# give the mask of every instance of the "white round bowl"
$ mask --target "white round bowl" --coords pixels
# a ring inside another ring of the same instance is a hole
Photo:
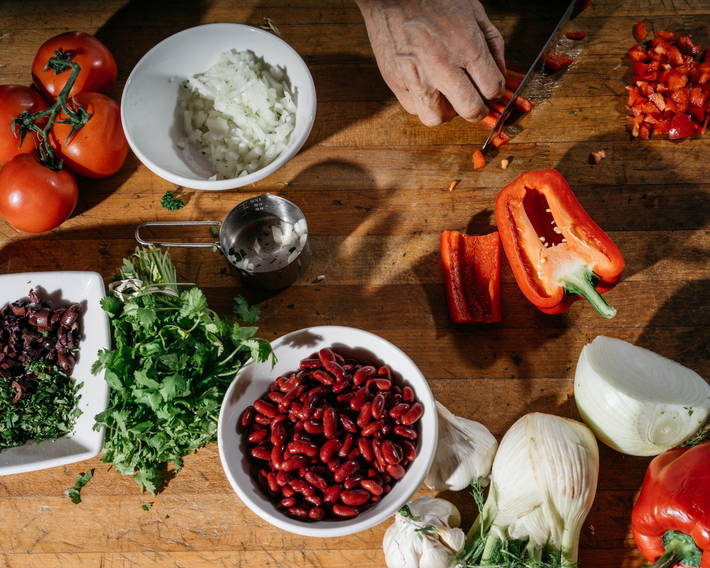
[[[294,331],[271,343],[278,360],[273,369],[270,362],[259,363],[249,362],[239,373],[227,391],[221,408],[218,427],[218,447],[223,468],[231,485],[244,504],[264,520],[286,531],[310,537],[337,537],[369,529],[390,517],[403,505],[420,486],[434,458],[438,434],[438,423],[435,401],[424,376],[411,359],[400,349],[388,341],[364,330],[340,326],[321,326]],[[249,472],[249,462],[245,455],[241,434],[237,432],[237,424],[243,410],[263,395],[276,377],[296,370],[300,361],[323,347],[332,347],[339,351],[356,357],[390,365],[397,380],[411,386],[425,410],[420,422],[420,434],[417,457],[409,466],[403,478],[394,484],[392,489],[381,501],[352,519],[305,522],[293,519],[280,512],[262,491]]]
[[[158,176],[178,185],[195,189],[222,190],[248,185],[264,178],[276,171],[295,155],[307,139],[315,119],[316,95],[313,80],[307,65],[294,49],[277,36],[260,29],[240,24],[216,23],[189,28],[170,36],[153,47],[138,63],[129,76],[124,88],[121,103],[121,118],[128,143],[141,162]],[[239,50],[251,50],[272,65],[284,67],[296,95],[296,123],[288,144],[273,162],[251,174],[237,178],[209,180],[213,173],[204,159],[186,145],[186,151],[177,146],[185,137],[182,115],[176,111],[178,90],[182,81],[195,74],[203,72],[213,65],[221,53],[233,48]]]

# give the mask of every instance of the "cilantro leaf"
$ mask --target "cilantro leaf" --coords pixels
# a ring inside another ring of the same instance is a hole
[[[81,503],[81,497],[80,493],[82,488],[93,478],[94,470],[92,469],[86,472],[82,473],[76,476],[75,484],[73,487],[67,490],[67,496],[71,499],[72,503],[77,504]]]
[[[250,306],[243,296],[238,296],[234,298],[234,304],[233,311],[239,320],[245,323],[253,323],[259,320],[260,313],[260,308],[257,304]]]
[[[175,210],[179,210],[185,206],[185,201],[182,199],[174,196],[174,192],[169,190],[164,193],[161,199],[161,203],[162,207],[166,209],[171,211]]]

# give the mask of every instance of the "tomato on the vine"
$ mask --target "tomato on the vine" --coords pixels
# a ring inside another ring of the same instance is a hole
[[[45,42],[39,49],[32,64],[32,74],[34,83],[48,101],[54,100],[60,92],[70,75],[69,71],[57,74],[51,69],[44,70],[48,60],[55,55],[55,51],[61,50],[72,54],[72,59],[81,66],[81,71],[70,91],[69,96],[85,91],[93,91],[106,92],[112,87],[116,80],[117,74],[117,68],[115,59],[106,46],[93,36],[82,32],[67,32],[54,37]]]
[[[74,176],[66,170],[53,170],[43,165],[36,154],[20,154],[13,158],[0,169],[0,215],[11,225],[19,230],[34,233],[45,232],[58,226],[71,215],[78,201],[78,187]]]
[[[34,113],[44,110],[47,106],[39,93],[29,87],[17,85],[0,85],[0,166],[18,154],[33,152],[35,148],[34,134],[28,133],[21,145],[20,138],[13,130],[12,121],[24,111]]]
[[[78,130],[72,134],[71,125],[62,123],[68,117],[61,111],[50,132],[50,142],[64,161],[65,166],[80,175],[96,178],[107,177],[117,172],[125,161],[128,151],[128,146],[122,127],[119,105],[107,96],[92,92],[81,92],[69,104],[79,103],[89,115],[88,121]]]

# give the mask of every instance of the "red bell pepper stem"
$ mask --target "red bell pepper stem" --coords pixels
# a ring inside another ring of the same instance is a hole
[[[616,315],[617,311],[614,307],[610,306],[602,296],[595,288],[596,275],[589,267],[585,266],[577,272],[568,275],[561,279],[563,285],[565,290],[568,294],[576,294],[586,299],[599,314],[608,319],[612,318]]]
[[[649,568],[671,568],[679,563],[686,563],[686,561],[693,561],[699,559],[701,555],[701,551],[690,536],[677,531],[669,531],[664,535],[663,539],[666,544],[666,552]]]

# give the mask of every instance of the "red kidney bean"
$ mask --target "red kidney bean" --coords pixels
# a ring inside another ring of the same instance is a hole
[[[310,398],[322,393],[326,393],[327,395],[328,390],[324,385],[321,385],[314,387],[304,393],[304,398]]]
[[[357,461],[352,460],[346,462],[342,465],[335,471],[333,477],[336,483],[342,483],[345,479],[354,473],[358,469],[359,465]]]
[[[307,465],[307,460],[305,456],[299,455],[295,455],[287,459],[282,462],[280,469],[287,472],[302,468]]]
[[[326,363],[336,361],[336,357],[335,353],[332,349],[326,348],[321,348],[318,353],[318,357],[324,367]]]
[[[308,512],[304,508],[300,507],[291,507],[286,510],[289,515],[296,518],[301,519],[308,518]]]
[[[334,472],[335,471],[339,468],[341,463],[339,459],[337,458],[333,458],[327,463],[327,467],[330,472]]]
[[[357,459],[360,455],[360,451],[359,449],[356,445],[348,454],[346,458],[347,460],[351,461]]]
[[[371,498],[371,502],[374,503],[376,503],[380,501],[381,500],[381,496],[377,495],[373,495]]]
[[[281,405],[286,409],[290,408],[291,404],[299,397],[301,396],[306,389],[306,385],[297,385],[287,392],[282,400]]]
[[[309,518],[313,520],[320,520],[324,518],[325,516],[325,512],[323,508],[316,506],[310,509],[308,513]]]
[[[271,423],[272,425],[277,423],[282,422],[288,419],[288,414],[282,413],[276,415],[272,420],[271,418]]]
[[[302,359],[299,364],[299,369],[304,370],[309,370],[318,369],[323,365],[319,359]]]
[[[316,473],[312,471],[305,471],[304,479],[314,487],[320,490],[320,491],[324,491],[328,488],[328,484],[324,478]]]
[[[315,495],[315,488],[308,483],[304,479],[295,478],[290,481],[289,484],[296,492],[306,495]]]
[[[329,462],[333,456],[339,449],[341,444],[339,440],[335,439],[330,439],[323,444],[320,449],[319,454],[320,460],[325,463]]]
[[[354,411],[360,411],[363,406],[366,402],[369,395],[368,389],[363,387],[357,391],[353,397],[350,401],[350,408]]]
[[[339,450],[337,455],[343,458],[347,456],[350,452],[354,441],[354,437],[351,433],[347,433],[345,437]]]
[[[396,421],[400,421],[398,419],[405,414],[410,409],[410,405],[406,403],[400,403],[390,408],[389,413],[390,417]]]
[[[311,418],[315,420],[322,420],[322,418],[324,414],[325,409],[324,407],[320,407],[315,410]]]
[[[359,368],[353,375],[353,381],[355,385],[359,385],[363,383],[370,378],[376,374],[376,370],[374,366],[369,365]]]
[[[366,384],[368,388],[372,386],[376,389],[382,391],[391,389],[392,384],[389,379],[381,378],[375,378],[367,380]]]
[[[319,434],[323,433],[323,425],[313,420],[305,420],[304,423],[304,429],[307,433],[312,434]]]
[[[295,506],[297,502],[296,498],[292,497],[286,497],[288,498],[284,498],[278,503],[278,507],[285,508],[287,508]]]
[[[372,418],[376,420],[382,418],[384,412],[386,400],[386,395],[382,392],[378,392],[374,397],[371,404],[371,408]]]
[[[287,485],[291,478],[291,474],[288,473],[283,471],[279,471],[276,475],[276,479],[277,483],[280,487]]]
[[[405,475],[405,471],[404,467],[399,464],[389,464],[386,468],[388,474],[393,478],[397,480],[401,479]]]
[[[305,495],[304,500],[313,505],[317,507],[321,506],[322,504],[322,498],[316,495]]]
[[[350,490],[355,488],[359,486],[360,482],[365,478],[362,474],[355,473],[357,474],[352,475],[345,479],[343,485],[346,490]]]
[[[332,485],[325,490],[323,500],[327,503],[335,503],[343,489],[340,485]]]
[[[270,418],[272,418],[278,414],[278,410],[276,406],[269,402],[262,400],[256,400],[253,405],[254,408],[257,412]]]
[[[325,369],[332,374],[335,378],[337,382],[343,381],[345,378],[345,372],[341,365],[334,361],[331,361],[324,363]]]
[[[355,392],[351,391],[350,392],[339,394],[336,398],[337,401],[342,404],[349,403],[350,400],[355,396]]]
[[[330,407],[324,411],[323,420],[323,432],[326,438],[334,438],[337,433],[337,423],[338,419],[336,411]]]
[[[370,501],[371,495],[369,492],[361,489],[352,489],[341,492],[339,499],[346,505],[357,506],[361,506]]]
[[[403,400],[405,403],[409,403],[411,404],[415,399],[415,397],[413,389],[409,386],[404,386],[402,392]]]
[[[279,487],[276,478],[276,473],[272,472],[269,472],[266,477],[268,485],[269,491],[274,494],[279,494]]]
[[[385,424],[383,420],[378,420],[376,421],[370,422],[362,428],[361,432],[361,436],[369,437],[374,435],[378,431],[382,429]]]
[[[258,446],[250,449],[250,455],[260,460],[264,460],[268,461],[272,458],[270,452],[265,446]]]
[[[270,460],[273,467],[277,470],[281,469],[283,461],[283,448],[280,446],[273,446],[270,453]]]
[[[401,439],[399,442],[403,449],[404,457],[408,461],[412,461],[416,458],[417,452],[416,447],[409,440],[405,439]]]
[[[394,433],[402,437],[412,440],[417,439],[418,435],[416,431],[412,428],[405,426],[400,425],[396,425],[393,429]]]
[[[305,441],[292,441],[287,444],[286,449],[289,454],[301,454],[305,455],[309,457],[313,457],[317,455],[319,450],[317,446],[313,443]]]
[[[356,421],[357,425],[361,428],[365,427],[370,421],[372,416],[372,405],[370,402],[366,402],[361,408]]]
[[[362,456],[366,461],[371,462],[375,459],[374,453],[372,448],[372,444],[370,440],[361,436],[358,440],[358,447]]]
[[[403,457],[401,447],[395,444],[390,440],[386,440],[382,442],[381,448],[382,454],[384,458],[387,463],[392,465],[400,463]]]
[[[335,382],[335,378],[331,374],[324,370],[319,369],[311,372],[312,379],[313,378],[325,385],[333,385]]]
[[[347,379],[334,383],[336,384],[332,386],[332,392],[336,394],[346,390],[350,387],[350,384]]]
[[[254,420],[255,412],[253,406],[249,406],[244,409],[241,415],[239,421],[240,430],[245,430],[251,426]]]
[[[277,404],[277,405],[281,403],[284,397],[284,395],[283,394],[278,392],[273,391],[266,394],[267,398],[272,402]]]
[[[275,446],[281,446],[284,442],[286,438],[287,433],[286,428],[283,422],[279,422],[275,423],[272,422],[271,427],[270,439],[271,443]]]
[[[382,485],[371,479],[363,479],[360,483],[361,487],[362,487],[373,495],[380,495],[383,493],[383,489]]]
[[[351,418],[344,414],[339,414],[339,420],[345,430],[352,433],[356,433],[358,431],[357,427],[355,423]]]
[[[254,444],[258,444],[262,442],[266,438],[267,430],[262,428],[257,429],[253,429],[247,438],[248,442]]]
[[[290,497],[295,495],[295,491],[288,485],[287,485],[283,487],[282,488],[281,492],[284,497]]]
[[[411,407],[408,412],[401,417],[401,423],[406,426],[410,426],[417,422],[422,416],[424,412],[424,409],[420,402],[415,402]]]
[[[401,393],[394,393],[389,397],[388,404],[388,408],[393,408],[402,402],[402,397]],[[393,388],[397,386],[393,385]]]
[[[358,515],[359,511],[357,508],[338,504],[334,504],[332,508],[333,513],[339,517],[348,518],[354,517]]]
[[[254,417],[254,421],[257,423],[265,426],[270,425],[272,419],[267,416],[260,414],[256,414]]]

